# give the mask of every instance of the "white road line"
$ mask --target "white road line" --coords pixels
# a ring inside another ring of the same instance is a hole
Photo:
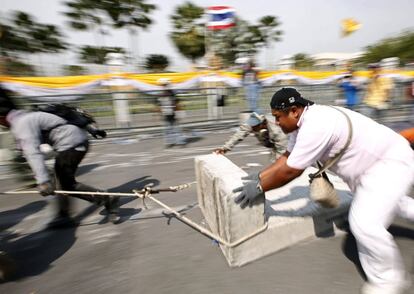
[[[133,166],[135,165],[129,162],[125,163],[121,163],[106,165],[100,166],[94,169],[94,171],[99,171],[109,168],[113,168],[128,167]]]

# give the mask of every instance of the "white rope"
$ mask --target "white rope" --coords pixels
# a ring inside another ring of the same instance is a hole
[[[233,242],[229,242],[225,240],[221,237],[207,229],[203,227],[154,197],[155,196],[150,195],[154,192],[175,192],[189,187],[196,182],[193,182],[176,186],[172,186],[167,189],[152,190],[148,187],[141,190],[133,190],[134,193],[108,192],[97,192],[75,191],[55,190],[54,193],[57,194],[67,194],[103,196],[108,196],[129,197],[133,196],[142,199],[145,209],[148,209],[145,203],[145,199],[148,198],[169,211],[173,213],[176,217],[195,229],[200,232],[215,240],[225,246],[231,248],[235,247],[241,244],[255,236],[266,230],[268,226],[267,222],[261,227],[255,231]],[[7,191],[1,194],[38,194],[38,191],[15,191]]]
[[[134,196],[132,197],[137,197],[136,193],[109,192],[102,192],[78,191],[56,190],[55,189],[54,194],[65,194],[82,195],[105,196],[110,196],[129,197]],[[152,193],[157,192],[176,192],[188,188],[192,185],[196,183],[195,181],[193,182],[187,183],[175,186],[171,186],[165,189],[151,190],[151,188],[145,188],[141,190],[137,190],[141,193],[145,193],[147,191],[151,191]],[[39,191],[34,190],[30,190],[24,191],[18,189],[16,190],[3,192],[0,194],[39,194]]]
[[[150,193],[146,193],[142,194],[138,191],[134,190],[136,196],[142,199],[144,198],[148,198],[150,199],[171,212],[178,218],[195,229],[222,244],[228,247],[232,248],[237,246],[257,235],[267,229],[268,223],[266,222],[262,227],[251,233],[231,243],[225,240],[224,239],[196,223],[190,219],[186,217],[179,212],[170,207],[154,197]]]
[[[132,196],[136,197],[136,194],[132,193],[108,192],[96,192],[76,191],[56,190],[55,189],[54,194],[71,194],[82,195],[111,196],[129,197]],[[29,191],[8,191],[1,193],[4,194],[39,194],[39,191],[31,190],[27,190]]]

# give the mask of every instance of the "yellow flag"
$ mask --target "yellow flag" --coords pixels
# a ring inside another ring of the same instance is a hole
[[[356,31],[361,28],[362,25],[359,22],[352,18],[348,18],[341,21],[342,35],[342,37],[344,37],[348,36],[352,33]]]

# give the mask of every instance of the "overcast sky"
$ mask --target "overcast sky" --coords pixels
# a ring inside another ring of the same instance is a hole
[[[190,2],[203,7],[207,7],[211,5],[228,5],[234,7],[240,17],[254,23],[261,17],[267,15],[277,16],[281,24],[280,28],[284,33],[282,41],[274,44],[272,50],[266,54],[260,53],[257,57],[258,64],[264,67],[265,57],[273,65],[283,56],[288,54],[303,53],[309,54],[327,52],[355,52],[363,50],[365,46],[372,44],[381,39],[395,35],[406,29],[414,28],[414,0],[282,0],[230,0],[224,1],[194,0]],[[172,27],[169,17],[173,12],[175,7],[186,2],[182,0],[148,0],[147,2],[157,5],[157,9],[151,16],[155,23],[146,31],[139,33],[138,53],[142,57],[148,54],[163,54],[168,56],[172,64],[172,70],[189,70],[189,64],[177,52],[168,37]],[[97,45],[92,33],[74,31],[68,28],[61,13],[65,8],[61,0],[1,0],[1,17],[7,17],[12,10],[21,10],[34,15],[39,22],[57,24],[65,34],[69,43],[77,45]],[[340,23],[342,19],[351,17],[362,23],[362,29],[345,38],[340,37]],[[125,31],[112,31],[105,41],[107,46],[121,46],[129,49],[129,39]],[[47,59],[51,62],[77,63],[73,55],[67,54],[63,57]]]

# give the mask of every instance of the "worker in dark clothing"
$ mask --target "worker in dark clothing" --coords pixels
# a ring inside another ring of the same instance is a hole
[[[157,83],[162,87],[162,91],[158,100],[159,106],[159,110],[163,117],[164,123],[164,136],[165,146],[168,148],[174,146],[182,146],[186,144],[186,141],[179,126],[177,117],[178,111],[182,111],[179,99],[177,97],[175,92],[170,88],[171,84],[170,80],[167,78],[160,78]]]
[[[22,110],[18,110],[5,89],[0,89],[0,125],[9,128],[15,139],[18,146],[22,151],[34,174],[39,191],[42,196],[54,195],[54,191],[56,186],[60,189],[70,191],[83,191],[98,192],[101,190],[77,182],[75,178],[76,171],[80,163],[88,151],[89,145],[86,130],[71,124],[67,124],[67,121],[60,117],[49,113],[39,111],[29,112]],[[58,207],[55,218],[49,223],[49,227],[54,228],[69,226],[75,224],[70,215],[70,200],[68,196],[64,195],[58,195]],[[75,197],[100,205],[104,205],[109,214],[116,214],[118,205],[119,198],[104,196],[92,195],[76,195],[72,194],[71,196]],[[40,150],[39,146],[44,143],[49,143],[57,153],[55,160],[54,172],[55,170],[56,181],[50,176],[46,166],[44,157]]]

